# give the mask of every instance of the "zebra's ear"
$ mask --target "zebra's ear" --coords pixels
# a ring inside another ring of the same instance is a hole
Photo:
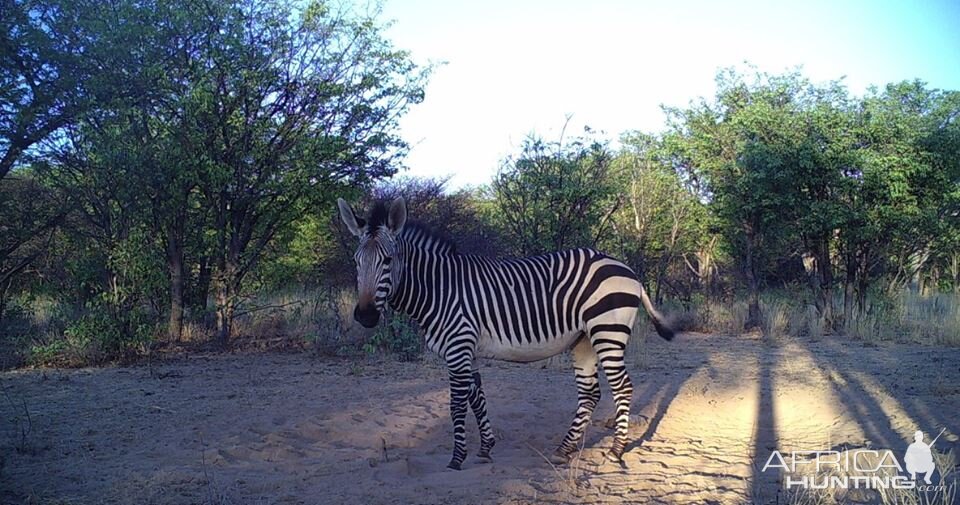
[[[338,198],[338,205],[341,219],[351,233],[355,236],[359,237],[363,234],[362,225],[358,224],[357,219],[352,209],[346,201],[341,198]]]
[[[403,197],[398,197],[391,204],[388,216],[388,226],[391,232],[395,234],[399,233],[405,224],[407,215],[405,201]]]

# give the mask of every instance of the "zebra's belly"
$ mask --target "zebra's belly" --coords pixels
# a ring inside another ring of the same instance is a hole
[[[564,352],[573,346],[581,332],[577,330],[569,333],[539,341],[534,340],[530,342],[525,341],[517,342],[515,337],[512,341],[505,338],[501,340],[494,336],[485,333],[479,337],[476,353],[480,357],[516,362],[531,362],[549,358]]]

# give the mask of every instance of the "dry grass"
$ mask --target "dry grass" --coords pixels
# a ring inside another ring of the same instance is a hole
[[[955,294],[939,293],[925,296],[906,290],[882,301],[869,300],[864,311],[855,311],[853,319],[844,322],[843,329],[846,334],[868,342],[889,341],[955,346],[960,345],[960,296]]]
[[[914,489],[896,489],[882,490],[878,493],[881,505],[950,505],[955,504],[960,496],[957,489],[957,482],[955,477],[956,467],[956,459],[952,451],[945,453],[939,453],[935,449],[932,453],[939,478],[939,483],[943,484],[942,488],[928,491],[921,491]]]
[[[628,363],[632,362],[634,369],[638,370],[642,370],[648,367],[650,361],[649,352],[646,341],[647,336],[645,333],[650,326],[645,319],[641,317],[635,322],[631,336],[627,343],[627,347],[625,352]]]
[[[214,314],[210,311],[186,315],[180,340],[172,343],[166,335],[164,319],[144,308],[147,314],[138,328],[142,333],[128,341],[121,339],[123,345],[122,354],[102,347],[96,337],[103,334],[88,325],[80,327],[86,330],[75,335],[69,330],[86,317],[99,314],[97,310],[74,307],[46,296],[15,301],[7,311],[0,332],[6,337],[0,340],[0,370],[25,365],[76,367],[147,356],[154,348],[182,349],[181,344],[203,347],[215,340]],[[300,288],[282,292],[261,294],[244,299],[238,306],[234,322],[233,346],[242,349],[307,348],[319,354],[359,354],[370,332],[353,322],[351,315],[355,300],[354,288]]]
[[[708,300],[691,309],[694,322],[692,329],[705,332],[716,332],[733,335],[738,335],[742,333],[749,314],[747,303],[741,300],[727,302],[716,300]]]
[[[558,466],[551,462],[549,458],[540,451],[528,443],[526,444],[537,453],[552,469],[561,488],[565,490],[572,495],[580,497],[583,495],[583,490],[589,487],[589,479],[584,470],[584,463],[583,459],[584,443],[587,437],[587,429],[585,429],[578,444],[578,449],[567,464]]]
[[[924,296],[913,292],[905,291],[894,296],[880,299],[869,299],[863,311],[855,311],[851,319],[842,321],[842,298],[834,302],[835,327],[830,329],[814,306],[802,302],[804,293],[792,294],[784,292],[765,293],[761,298],[761,329],[765,338],[804,337],[816,340],[832,330],[868,342],[888,341],[929,345],[960,346],[960,295],[948,293],[933,294]],[[736,335],[741,333],[748,314],[746,301],[725,302],[708,299],[687,312],[694,321],[692,327],[700,331]]]
[[[214,335],[213,328],[209,325],[202,324],[192,321],[188,321],[184,323],[181,336],[181,341],[187,343],[193,343],[208,342],[212,340]]]
[[[927,295],[904,291],[893,296],[869,299],[864,310],[855,312],[849,320],[842,319],[842,299],[835,300],[833,328],[827,326],[814,307],[803,302],[806,292],[777,291],[765,293],[761,298],[761,329],[766,339],[773,340],[789,337],[804,337],[815,340],[832,331],[871,343],[885,341],[960,346],[960,295],[943,293]],[[351,312],[355,301],[354,288],[301,288],[277,293],[263,294],[244,300],[239,308],[234,327],[235,343],[239,348],[306,348],[323,355],[353,355],[361,353],[372,332],[354,323]],[[7,368],[29,363],[74,366],[102,362],[106,359],[84,340],[71,339],[64,330],[79,319],[82,311],[51,298],[39,298],[15,303],[4,325],[8,337],[0,348],[0,367]],[[672,325],[680,329],[735,335],[742,334],[748,315],[746,300],[705,300],[688,309],[666,310]],[[187,318],[180,343],[201,344],[212,341],[214,334],[211,314]],[[651,326],[641,317],[626,352],[638,369],[647,367],[645,336]],[[561,357],[547,360],[546,367],[569,369],[569,360]],[[155,341],[164,341],[162,321],[157,321]],[[132,348],[126,352],[143,354],[144,349]]]
[[[787,335],[788,329],[793,329],[790,324],[791,319],[797,319],[791,315],[797,312],[785,302],[779,300],[761,301],[761,317],[760,322],[761,328],[764,338],[775,340],[780,339]]]
[[[960,345],[960,297],[954,294],[941,293],[925,296],[908,291],[901,294],[897,314],[903,335],[908,341],[930,343],[940,345]]]
[[[351,314],[355,303],[355,294],[352,288],[330,288],[301,289],[258,296],[248,300],[243,304],[235,321],[234,332],[237,339],[270,340],[308,345],[314,352],[322,354],[334,354],[343,352],[346,347],[359,347],[356,342],[370,333],[354,322]]]

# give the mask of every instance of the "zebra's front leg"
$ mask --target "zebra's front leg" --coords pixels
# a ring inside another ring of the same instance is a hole
[[[473,383],[472,366],[472,356],[461,357],[454,359],[447,358],[448,373],[450,384],[450,413],[453,424],[454,444],[453,456],[447,468],[460,470],[466,457],[465,416],[467,411],[470,392]]]
[[[468,398],[469,404],[475,415],[480,433],[481,441],[480,449],[477,455],[480,459],[491,460],[490,453],[495,444],[495,440],[489,419],[487,415],[485,396],[482,387],[482,383],[480,375],[478,371],[474,370],[472,376],[473,380],[469,392]]]
[[[576,451],[601,396],[598,377],[598,358],[592,347],[588,338],[582,337],[573,349],[573,354],[577,392],[578,392],[578,406],[571,427],[558,448],[550,458],[551,462],[557,464],[567,463]]]

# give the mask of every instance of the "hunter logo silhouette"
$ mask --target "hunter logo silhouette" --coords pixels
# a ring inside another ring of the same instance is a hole
[[[911,477],[915,482],[917,474],[922,474],[926,484],[931,484],[931,477],[935,469],[931,448],[936,441],[944,432],[945,428],[933,439],[929,445],[923,442],[924,435],[922,431],[917,430],[914,436],[915,442],[909,445],[904,456],[904,460],[907,471]]]

